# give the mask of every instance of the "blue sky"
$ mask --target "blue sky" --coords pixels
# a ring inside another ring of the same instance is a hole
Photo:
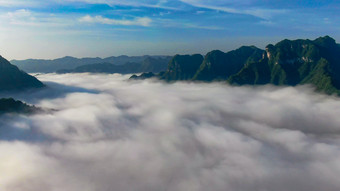
[[[262,48],[269,43],[275,43],[280,40],[286,38],[294,39],[299,38],[315,38],[319,36],[329,35],[340,42],[340,1],[336,0],[200,0],[0,0],[0,54],[9,59],[44,58],[54,58],[66,56],[87,57],[102,57],[122,55],[164,55],[200,53],[204,54],[213,49],[218,49],[225,51],[237,48],[242,45],[255,45]]]

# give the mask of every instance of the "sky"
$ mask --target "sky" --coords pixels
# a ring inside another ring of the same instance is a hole
[[[0,54],[8,59],[16,59],[39,58],[51,59],[65,56],[86,57],[103,57],[123,55],[166,55],[199,53],[204,54],[215,49],[227,51],[237,48],[242,45],[253,45],[263,48],[270,43],[275,43],[286,38],[292,39],[303,38],[313,39],[320,36],[329,35],[340,42],[340,2],[336,0],[277,0],[273,1],[267,0],[28,0],[0,0]]]

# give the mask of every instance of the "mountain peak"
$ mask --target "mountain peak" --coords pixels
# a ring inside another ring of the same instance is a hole
[[[332,48],[336,46],[337,46],[335,39],[331,38],[331,37],[327,35],[323,37],[320,37],[314,40],[314,43],[320,46],[328,48]]]
[[[70,56],[66,56],[61,58],[59,59],[77,59],[74,57]]]
[[[286,39],[279,42],[274,45],[270,44],[266,46],[266,51],[262,50],[254,46],[244,46],[226,53],[218,50],[214,50],[206,54],[203,62],[199,59],[194,59],[189,55],[175,55],[169,64],[167,71],[156,75],[144,75],[139,78],[133,77],[139,79],[154,77],[169,81],[181,80],[212,81],[222,81],[227,80],[230,84],[241,85],[245,84],[252,85],[274,84],[275,85],[290,85],[292,86],[304,84],[313,84],[316,90],[330,94],[336,93],[340,96],[340,65],[338,64],[340,59],[340,50],[339,46],[334,39],[328,36],[324,36],[313,40],[304,39],[290,40]]]
[[[35,77],[31,76],[24,72],[19,70],[16,66],[12,65],[8,60],[1,56],[0,57],[0,77],[1,75],[0,82],[0,91],[9,90],[16,90],[30,88],[37,88],[45,86],[38,80]]]
[[[249,50],[260,49],[256,47],[257,46],[251,45],[249,46],[242,46],[239,48],[235,50]]]

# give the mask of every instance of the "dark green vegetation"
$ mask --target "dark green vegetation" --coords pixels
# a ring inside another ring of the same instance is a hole
[[[27,72],[34,73],[46,73],[55,72],[59,70],[71,70],[84,65],[108,63],[116,65],[122,65],[128,63],[140,63],[147,62],[147,59],[151,58],[154,59],[169,59],[172,57],[162,56],[136,56],[132,57],[126,56],[110,57],[102,59],[103,58],[82,58],[80,59],[72,57],[67,56],[62,58],[51,60],[34,59],[22,60],[12,60],[11,63],[17,66],[21,69]]]
[[[335,40],[326,35],[325,37],[321,37],[313,41],[309,40],[297,40],[293,41],[287,40],[283,40],[275,45],[268,45],[266,48],[266,53],[262,59],[257,62],[253,62],[248,64],[241,70],[228,79],[229,83],[237,85],[251,84],[252,85],[261,84],[288,85],[294,86],[300,84],[313,84],[317,90],[330,94],[335,93],[340,94],[340,49]]]
[[[32,88],[39,88],[44,87],[44,84],[42,83],[34,77],[29,75],[26,73],[20,70],[15,66],[11,64],[4,58],[0,56],[0,91],[17,91],[24,90]],[[22,113],[27,114],[38,111],[41,109],[39,109],[33,106],[28,105],[20,101],[17,101],[11,98],[0,98],[0,114],[9,113]]]
[[[200,55],[185,56],[177,55],[169,62],[167,71],[154,75],[151,74],[138,76],[134,76],[133,79],[144,79],[149,76],[168,81],[172,81],[183,80],[208,82],[213,81],[226,81],[233,85],[259,85],[268,84],[293,86],[303,84],[311,84],[315,86],[317,91],[323,92],[329,94],[336,94],[340,95],[340,45],[336,44],[335,40],[328,36],[324,36],[313,40],[284,40],[274,45],[268,45],[264,51],[253,46],[248,47],[244,46],[236,50],[226,53],[216,50],[208,53],[204,58]]]
[[[155,74],[151,72],[147,73],[142,73],[140,76],[134,75],[131,76],[130,79],[135,80],[139,80],[146,79],[150,78],[155,77]]]
[[[109,63],[102,63],[85,65],[74,68],[76,69],[66,70],[58,70],[57,73],[82,73],[86,72],[95,73],[114,73],[127,74],[131,73],[152,72],[157,73],[166,70],[170,57],[160,57],[156,58],[152,57],[146,57],[143,61],[139,63],[133,62],[129,62],[121,65],[117,65]]]
[[[245,64],[261,58],[264,51],[253,46],[248,47],[244,46],[236,50],[226,53],[216,50],[209,52],[204,58],[201,54],[189,55],[177,55],[172,58],[168,65],[168,69],[164,72],[158,74],[156,77],[167,81],[188,80],[207,81],[227,80],[230,75],[234,74],[239,71],[243,68]],[[137,75],[134,79],[138,79]]]
[[[160,76],[160,78],[168,81],[177,80],[188,80],[192,79],[195,74],[195,73],[201,64],[203,60],[203,56],[198,54],[196,54],[191,56],[189,55],[175,55],[169,63],[168,65],[168,69]]]
[[[1,98],[0,101],[0,115],[6,113],[15,113],[30,114],[40,111],[42,110],[34,106],[31,106],[20,101],[17,101],[12,98]]]
[[[248,47],[244,46],[236,50],[226,53],[216,50],[210,52],[206,55],[202,64],[201,64],[194,77],[193,80],[209,81],[218,80],[226,80],[229,76],[238,72],[243,68],[245,64],[253,62],[259,60],[262,56],[264,51],[253,46]]]
[[[0,91],[15,90],[21,90],[31,88],[39,88],[45,86],[41,82],[34,77],[29,75],[26,73],[20,70],[15,66],[11,64],[4,58],[0,56]]]

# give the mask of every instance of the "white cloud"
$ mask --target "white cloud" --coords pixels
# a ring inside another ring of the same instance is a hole
[[[93,17],[89,15],[87,15],[85,16],[80,18],[79,21],[81,22],[92,23],[96,23],[112,25],[124,25],[129,26],[127,25],[144,26],[150,26],[152,22],[152,21],[150,18],[146,17],[138,17],[132,20],[128,20],[122,19],[121,20],[115,19],[106,18],[101,16],[95,16]]]
[[[154,20],[155,25],[168,28],[172,28],[191,29],[195,29],[214,30],[225,30],[226,28],[220,26],[208,25],[204,25],[196,23],[191,23],[184,20],[177,19],[176,21],[171,19],[165,19],[159,18]]]
[[[239,6],[242,5],[246,5],[250,3],[252,1],[236,1],[232,0],[228,1],[219,1],[221,0],[214,1],[192,0],[180,0],[180,1],[196,7],[210,9],[229,13],[242,14],[250,15],[264,19],[270,19],[274,16],[279,14],[283,14],[287,12],[287,10],[283,9],[276,9],[256,8],[254,5],[250,6]]]
[[[0,16],[1,19],[5,21],[2,22],[7,22],[12,25],[29,26],[39,26],[40,24],[38,19],[34,16],[32,12],[26,9],[20,9],[12,12],[8,12],[7,14]]]
[[[36,7],[44,5],[51,0],[42,1],[40,0],[0,0],[0,7],[23,7],[27,8],[30,7]]]
[[[166,0],[68,0],[62,1],[58,0],[59,3],[79,2],[81,2],[91,4],[106,4],[110,6],[115,6],[119,5],[123,6],[142,7],[158,8],[163,9],[175,10],[179,8],[174,7],[170,7],[166,5],[168,1]]]
[[[10,28],[12,24],[12,26],[17,26],[30,27],[28,26],[37,27],[61,27],[66,26],[73,25],[73,21],[65,16],[56,15],[43,13],[35,12],[30,11],[32,10],[24,9],[19,9],[14,11],[5,13],[4,14],[0,14],[0,23],[2,23],[7,26],[4,28]]]
[[[208,84],[183,83],[167,84],[151,81],[126,81],[127,76],[113,75],[68,74],[63,75],[48,74],[37,76],[44,81],[52,81],[64,85],[48,84],[51,88],[15,96],[48,108],[56,108],[55,112],[26,117],[22,116],[2,116],[0,120],[1,129],[0,154],[0,173],[0,189],[21,191],[60,190],[85,191],[104,190],[124,191],[128,190],[151,191],[167,190],[182,191],[201,191],[212,190],[217,191],[234,190],[251,191],[256,190],[291,191],[316,191],[321,190],[338,191],[340,187],[338,179],[340,175],[340,118],[340,102],[338,98],[315,94],[310,87],[287,87],[279,89],[269,86],[255,88],[247,87],[230,87],[225,84],[212,83]],[[25,122],[30,128],[21,128]]]
[[[16,18],[20,17],[18,18],[25,17],[31,17],[31,15],[32,15],[30,11],[25,9],[19,9],[21,10],[17,10],[13,12],[8,12],[7,14],[9,18]]]

